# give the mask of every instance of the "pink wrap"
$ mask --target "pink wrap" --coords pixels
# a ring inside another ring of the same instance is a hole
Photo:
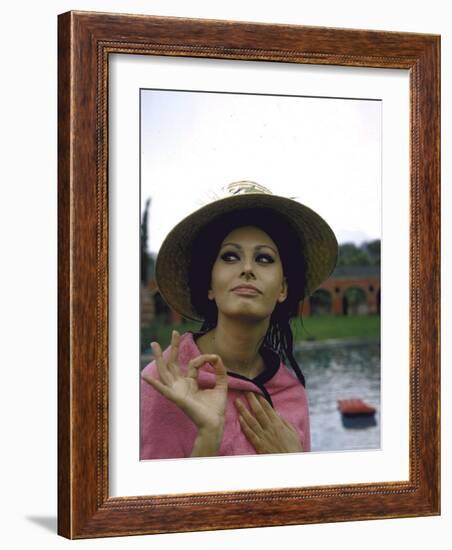
[[[228,392],[226,409],[224,434],[219,453],[224,456],[257,454],[255,450],[246,438],[241,429],[238,418],[238,414],[234,401],[239,397],[247,404],[244,392],[268,393],[276,411],[292,424],[299,433],[304,451],[310,451],[310,431],[308,405],[305,389],[294,375],[289,372],[282,362],[277,361],[273,367],[266,366],[266,370],[253,380],[239,377],[233,374],[228,375]],[[142,379],[141,392],[140,459],[171,458],[190,457],[197,432],[195,424],[174,404],[162,396],[151,386]],[[189,360],[201,354],[191,333],[187,332],[181,336],[179,352],[179,364],[182,371],[186,372]],[[198,380],[200,387],[212,387],[215,382],[215,372],[212,366],[207,363],[199,369]],[[155,360],[144,368],[154,377],[159,378]],[[165,358],[169,352],[168,347],[163,353]]]

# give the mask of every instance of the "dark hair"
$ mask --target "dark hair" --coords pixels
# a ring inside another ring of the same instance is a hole
[[[293,337],[290,325],[290,319],[298,316],[300,303],[304,295],[306,266],[301,244],[296,233],[286,218],[271,209],[264,208],[260,209],[244,209],[230,212],[217,218],[205,226],[193,241],[190,257],[189,278],[192,305],[204,320],[201,331],[206,332],[217,326],[218,310],[215,302],[208,299],[208,291],[210,287],[212,270],[222,241],[234,229],[245,226],[255,226],[267,233],[277,245],[288,287],[288,295],[285,301],[276,305],[270,319],[270,324],[262,345],[272,348],[284,361],[290,364],[300,382],[305,386],[305,380],[300,368],[293,355]]]

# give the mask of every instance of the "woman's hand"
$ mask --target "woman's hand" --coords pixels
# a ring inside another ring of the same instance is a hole
[[[224,419],[227,396],[227,372],[221,359],[218,355],[203,354],[193,359],[189,362],[186,376],[182,373],[178,363],[180,336],[177,331],[173,331],[168,361],[164,359],[160,345],[155,342],[151,343],[155,358],[160,380],[143,373],[142,378],[165,397],[175,403],[195,424],[198,428],[198,436],[193,451],[193,456],[210,456],[216,453],[221,443],[224,426]],[[208,389],[200,389],[197,380],[198,369],[208,362],[214,366],[216,373],[216,383],[214,388]]]
[[[248,392],[247,398],[254,415],[254,417],[246,406],[238,399],[234,402],[239,412],[239,419],[242,430],[247,438],[258,454],[273,453],[303,452],[299,434],[292,425],[275,411],[265,398],[252,392]]]

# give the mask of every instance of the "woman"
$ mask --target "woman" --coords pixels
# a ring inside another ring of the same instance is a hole
[[[251,182],[237,182],[227,187],[229,195],[206,206],[187,217],[174,228],[163,243],[157,260],[156,277],[160,292],[169,305],[186,317],[204,321],[198,334],[173,332],[170,346],[163,353],[157,342],[151,344],[156,359],[142,371],[141,416],[141,459],[310,451],[309,415],[303,375],[293,356],[293,343],[289,320],[298,315],[300,300],[314,290],[334,269],[337,256],[337,242],[332,231],[323,219],[307,207],[289,199],[273,195],[266,189]]]

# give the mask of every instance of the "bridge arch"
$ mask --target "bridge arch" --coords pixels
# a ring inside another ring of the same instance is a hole
[[[319,288],[310,296],[309,301],[310,313],[311,315],[328,314],[332,312],[332,295],[327,289]]]
[[[368,314],[369,310],[367,297],[366,292],[361,286],[351,286],[346,289],[343,293],[342,298],[342,311],[343,315],[363,315]]]

